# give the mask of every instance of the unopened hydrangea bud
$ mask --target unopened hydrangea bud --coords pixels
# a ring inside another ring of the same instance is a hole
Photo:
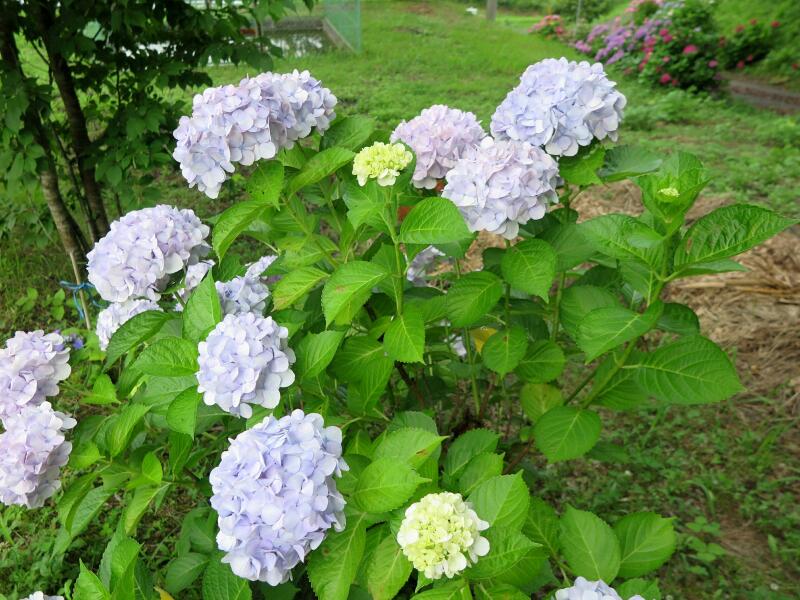
[[[209,503],[218,514],[217,546],[227,554],[222,560],[230,565],[235,574],[246,579],[278,585],[291,579],[291,569],[304,560],[308,553],[319,546],[330,528],[340,532],[345,526],[344,501],[333,480],[349,468],[342,458],[342,433],[338,427],[326,427],[320,414],[305,414],[299,409],[279,419],[271,416],[234,438],[209,478],[213,493]]]
[[[40,330],[30,332],[17,331],[15,336],[7,341],[5,348],[0,349],[0,421],[28,405],[35,406],[45,401],[46,397],[58,395],[59,391],[58,383],[68,378],[71,372],[69,361],[70,350],[61,335],[57,333],[46,334]]]
[[[429,246],[418,253],[411,261],[407,270],[407,280],[416,286],[422,286],[426,285],[426,278],[428,269],[437,259],[446,255],[433,246]]]
[[[130,299],[123,302],[113,303],[98,313],[96,325],[96,333],[99,339],[99,346],[101,350],[106,350],[113,334],[126,322],[136,315],[148,311],[162,311],[161,307],[156,303],[150,300],[144,299]]]
[[[278,405],[280,398],[280,389],[290,386],[296,377],[290,367],[295,361],[294,352],[287,346],[288,330],[274,322],[271,317],[264,317],[251,313],[227,315],[198,347],[199,354],[198,361],[199,369],[197,373],[198,389],[207,405],[217,405],[228,413],[248,418],[252,415],[251,405],[258,405],[271,409]]]
[[[520,225],[532,220],[543,218],[549,204],[557,201],[556,189],[558,173],[557,163],[542,150],[526,142],[496,140],[486,137],[477,148],[467,151],[446,176],[447,183],[441,196],[449,199],[459,208],[471,231],[486,231],[512,239],[517,236]]]
[[[491,131],[496,138],[523,141],[542,147],[550,154],[556,156],[574,156],[581,146],[588,146],[595,139],[601,140],[608,138],[615,142],[626,99],[616,88],[616,84],[608,79],[601,63],[575,62],[563,58],[543,60],[528,67],[521,77],[519,85],[512,90],[498,107],[492,118]]]
[[[111,224],[110,231],[100,240],[88,254],[87,276],[102,298],[110,302],[121,302],[131,298],[145,297],[156,302],[172,275],[198,262],[211,249],[205,240],[209,233],[209,228],[200,221],[191,209],[178,209],[164,204],[130,212]]]
[[[469,503],[465,502],[460,494],[443,492],[429,494],[410,506],[406,511],[397,535],[397,540],[404,554],[418,571],[423,572],[427,578],[436,580],[443,576],[452,578],[489,552],[489,541],[479,533],[490,527],[488,523],[480,519]]]
[[[444,105],[435,105],[423,110],[416,118],[401,122],[391,135],[391,142],[403,141],[412,149],[416,157],[416,163],[412,181],[415,187],[433,189],[463,154],[466,149],[477,145],[486,134],[473,113],[451,108]]]
[[[60,596],[46,596],[42,591],[38,591],[25,598],[21,600],[64,600],[64,597]]]
[[[369,179],[376,179],[379,186],[390,186],[394,184],[401,170],[407,166],[413,158],[412,153],[402,144],[387,144],[380,142],[376,142],[371,146],[362,149],[355,157],[353,164],[353,173],[357,178],[360,186],[364,186]]]
[[[49,402],[44,402],[36,406],[27,406],[13,414],[6,416],[3,422],[6,431],[0,435],[0,502],[7,505],[21,505],[30,508],[39,507],[60,488],[59,476],[61,467],[67,464],[72,447],[70,442],[65,441],[64,432],[75,426],[76,422],[68,416],[53,410]]]
[[[573,586],[556,591],[555,596],[555,600],[623,600],[615,590],[602,581],[589,581],[582,577],[578,577],[575,581]],[[645,600],[641,595],[635,595],[627,600]]]

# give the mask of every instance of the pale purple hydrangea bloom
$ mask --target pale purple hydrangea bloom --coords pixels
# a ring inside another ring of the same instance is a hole
[[[215,264],[215,260],[210,259],[203,260],[187,267],[184,279],[184,286],[174,293],[185,303],[191,295],[191,293],[202,281]],[[179,302],[175,304],[175,309],[179,312],[183,310],[183,305]]]
[[[211,198],[216,198],[223,183],[235,169],[235,164],[250,165],[259,160],[273,158],[281,148],[291,148],[295,141],[308,135],[315,126],[321,132],[326,131],[335,115],[334,108],[337,101],[334,95],[307,72],[295,72],[283,75],[265,73],[253,78],[243,78],[239,84],[209,88],[194,97],[191,116],[181,116],[178,127],[173,133],[177,143],[172,157],[180,163],[182,174],[188,183]]]
[[[252,277],[262,277],[264,273],[278,257],[275,255],[265,255],[256,261],[248,265],[245,276]]]
[[[288,330],[274,322],[271,317],[264,317],[251,313],[227,315],[198,347],[199,354],[198,361],[199,369],[197,373],[198,389],[207,405],[217,405],[228,413],[248,418],[252,415],[251,405],[258,405],[271,409],[278,405],[280,398],[280,389],[290,386],[296,378],[290,366],[295,362],[295,354],[288,346]]]
[[[46,397],[58,395],[59,391],[58,383],[68,378],[71,372],[69,361],[70,350],[62,336],[56,333],[45,334],[41,329],[33,332],[16,332],[15,336],[7,341],[5,348],[0,349],[0,421],[27,406],[35,406],[45,401]]]
[[[602,581],[589,581],[582,577],[578,577],[575,581],[573,586],[556,591],[555,596],[555,600],[623,600],[615,590]],[[626,600],[645,600],[641,595],[636,595]]]
[[[227,282],[216,282],[216,287],[222,308],[223,314],[241,314],[250,312],[259,314],[263,313],[265,302],[270,293],[266,283],[270,280],[262,277],[263,272],[276,260],[277,256],[267,255],[248,266],[245,275],[237,277]]]
[[[487,135],[473,113],[451,108],[444,105],[434,105],[424,110],[416,117],[407,122],[403,121],[396,128],[389,139],[394,142],[402,141],[412,149],[416,157],[416,164],[412,182],[417,188],[433,189],[468,148],[476,146]]]
[[[96,323],[96,333],[99,339],[99,346],[101,350],[106,350],[113,334],[126,322],[136,315],[146,311],[162,311],[161,307],[154,301],[146,299],[130,299],[123,302],[113,303],[98,313]]]
[[[562,58],[544,60],[530,66],[521,76],[519,85],[512,90],[498,107],[492,118],[491,131],[496,138],[523,141],[542,147],[550,154],[556,156],[574,156],[581,146],[587,146],[595,139],[602,140],[606,138],[616,141],[617,133],[626,99],[616,88],[616,84],[608,79],[600,63],[576,62]]]
[[[53,410],[48,401],[35,406],[31,404],[4,418],[5,433],[0,434],[0,502],[7,505],[21,505],[31,509],[39,507],[60,488],[59,474],[61,467],[67,464],[72,447],[70,442],[65,441],[64,432],[75,426],[75,420],[64,414]]]
[[[48,596],[43,594],[45,593],[38,591],[25,598],[21,600],[64,600],[64,597],[60,596]]]
[[[413,258],[408,266],[406,278],[415,286],[422,286],[426,285],[427,271],[438,258],[446,255],[433,246],[429,246],[421,251]]]
[[[145,297],[156,302],[172,275],[198,262],[211,249],[205,240],[210,231],[190,209],[179,209],[166,205],[160,205],[130,212],[112,224],[109,232],[100,240],[88,254],[88,278],[103,299],[110,302],[121,302],[131,298]]]
[[[447,183],[441,195],[452,201],[460,210],[466,221],[470,231],[486,231],[512,239],[517,236],[520,225],[532,220],[543,218],[549,204],[557,201],[556,187],[558,174],[557,163],[539,147],[523,142],[485,138],[479,147],[468,152],[447,175]]]
[[[272,416],[234,438],[209,478],[213,492],[210,502],[218,516],[217,546],[226,553],[222,561],[229,564],[235,574],[249,580],[266,582],[270,585],[278,585],[291,579],[291,569],[304,560],[307,554],[319,546],[330,528],[340,532],[345,528],[344,501],[333,480],[349,468],[342,458],[342,431],[336,427],[324,427],[323,418],[318,414],[307,414],[295,409],[291,414],[278,419]]]

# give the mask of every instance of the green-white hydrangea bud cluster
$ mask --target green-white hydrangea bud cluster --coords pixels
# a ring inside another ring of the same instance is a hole
[[[360,186],[364,186],[369,179],[377,179],[379,186],[390,186],[394,184],[400,172],[411,162],[413,155],[404,145],[399,143],[391,144],[377,142],[372,145],[361,150],[355,157],[353,164],[353,173],[357,178]]]

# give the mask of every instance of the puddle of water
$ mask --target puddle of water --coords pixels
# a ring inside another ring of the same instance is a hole
[[[334,48],[333,44],[323,30],[296,30],[288,31],[274,30],[265,32],[266,37],[274,44],[282,50],[284,57],[302,57],[311,54],[316,54],[326,52]]]

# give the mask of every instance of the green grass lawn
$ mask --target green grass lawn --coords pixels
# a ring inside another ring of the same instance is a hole
[[[563,509],[567,503],[595,510],[612,520],[627,511],[647,509],[674,516],[681,535],[681,553],[660,571],[664,598],[796,599],[796,583],[800,574],[800,518],[795,495],[800,477],[796,438],[790,438],[797,403],[780,390],[774,396],[740,399],[717,406],[643,411],[652,413],[609,416],[603,439],[621,445],[626,451],[615,465],[586,459],[549,467],[537,459],[525,465],[534,490]],[[372,114],[386,132],[431,104],[441,103],[475,112],[487,128],[492,112],[528,65],[545,57],[578,56],[566,45],[525,34],[525,24],[520,19],[492,24],[466,14],[464,4],[437,2],[363,2],[363,51],[359,56],[339,51],[277,60],[275,70],[308,69],[338,95],[341,112]],[[640,144],[663,154],[684,148],[706,160],[713,178],[708,193],[725,198],[766,204],[796,216],[800,186],[800,127],[796,118],[782,117],[726,101],[652,89],[619,77],[620,87],[630,99],[621,142]],[[54,591],[66,578],[75,577],[78,558],[95,567],[104,548],[89,541],[92,535],[109,537],[110,531],[93,531],[71,550],[63,566],[48,560],[56,519],[51,505],[34,512],[4,511],[15,544],[0,541],[0,594],[48,587]],[[51,295],[68,268],[53,245],[39,250],[5,244],[0,259],[0,331],[42,323],[40,314],[15,311],[12,303],[31,285]],[[201,215],[210,216],[233,198],[224,194],[220,202],[210,202],[200,194],[186,189],[178,173],[165,171],[158,176],[154,190],[160,201],[195,207]],[[167,507],[144,526],[158,542],[180,524],[180,508]],[[235,81],[253,71],[242,67],[221,67],[210,70],[216,83]],[[169,549],[154,543],[151,554],[159,557]]]

